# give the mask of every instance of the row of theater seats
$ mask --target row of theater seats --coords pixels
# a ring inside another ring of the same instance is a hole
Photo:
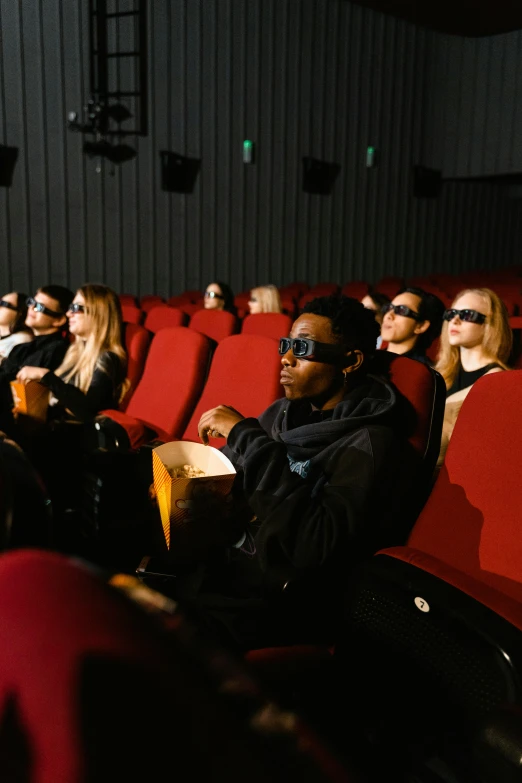
[[[273,338],[255,334],[238,334],[224,337],[213,352],[214,343],[205,335],[193,329],[181,326],[164,328],[154,336],[149,346],[149,332],[136,325],[128,324],[126,328],[126,343],[129,359],[129,376],[133,385],[129,397],[124,400],[119,411],[103,411],[102,415],[110,418],[126,429],[131,446],[135,448],[155,438],[167,441],[178,439],[198,440],[197,426],[202,413],[220,404],[227,404],[237,409],[245,416],[257,416],[281,395],[280,374],[281,367],[277,343]],[[224,445],[218,438],[213,445]]]
[[[444,273],[413,277],[407,279],[397,276],[386,277],[373,284],[366,281],[356,280],[342,285],[332,282],[322,282],[311,286],[304,282],[297,282],[288,284],[279,288],[284,312],[293,317],[307,302],[316,297],[340,293],[360,300],[372,289],[387,295],[391,300],[404,285],[420,287],[437,295],[448,307],[460,290],[472,287],[487,287],[493,289],[504,301],[511,316],[522,314],[522,269],[518,267],[489,271],[473,271],[456,275]],[[140,324],[150,310],[159,306],[178,307],[190,317],[199,309],[203,308],[203,298],[200,290],[190,290],[166,300],[156,295],[142,296],[139,303],[133,295],[123,294],[119,297],[125,309],[127,320]],[[249,290],[235,295],[235,304],[241,318],[248,310]]]
[[[373,748],[376,764],[385,760],[376,779],[395,779],[392,762],[411,764],[412,779],[419,780],[412,771],[434,761],[445,766],[446,774],[428,779],[506,783],[521,780],[522,766],[522,550],[520,484],[522,474],[516,446],[522,438],[522,371],[489,375],[474,386],[462,407],[443,467],[405,545],[380,551],[358,571],[346,601],[346,618],[333,646],[282,648],[253,651],[247,656],[261,678],[273,687],[294,695],[303,710],[310,709],[310,697],[321,693],[322,705],[313,704],[311,711],[321,727],[341,744],[349,735],[355,746],[365,747],[369,765],[368,742]]]

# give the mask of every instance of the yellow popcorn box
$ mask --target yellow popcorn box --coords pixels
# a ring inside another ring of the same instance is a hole
[[[12,380],[10,383],[14,404],[13,412],[19,414],[23,414],[37,420],[46,421],[49,403],[50,393],[49,389],[36,381],[30,381],[26,384]]]
[[[204,488],[223,496],[230,494],[236,473],[234,467],[225,455],[213,447],[191,442],[178,441],[161,445],[153,450],[153,480],[164,534],[168,550],[171,544],[171,535],[174,530],[191,522],[191,498],[195,489],[200,487],[204,482]],[[172,478],[170,471],[185,465],[195,466],[206,474],[196,478]]]

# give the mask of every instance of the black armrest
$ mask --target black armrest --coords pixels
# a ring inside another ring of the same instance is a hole
[[[512,705],[495,709],[486,719],[473,744],[473,757],[482,783],[520,783],[522,779],[522,708]]]

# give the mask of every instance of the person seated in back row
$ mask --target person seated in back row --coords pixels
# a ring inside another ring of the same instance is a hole
[[[435,295],[415,287],[407,287],[400,291],[389,304],[383,307],[384,316],[381,329],[382,340],[388,343],[387,350],[427,364],[431,364],[426,353],[433,342],[441,333],[443,315],[445,307],[441,300]]]
[[[265,313],[282,313],[282,307],[279,292],[275,285],[271,284],[257,287],[251,290],[248,305],[250,315]]]
[[[34,338],[33,332],[25,323],[27,315],[27,296],[20,292],[12,292],[3,296],[0,300],[0,365],[15,346],[24,343],[31,342]]]
[[[34,340],[15,345],[0,365],[0,429],[13,435],[13,424],[12,415],[13,399],[9,382],[15,380],[20,369],[26,365],[36,366],[53,370],[60,365],[69,346],[66,311],[73,295],[69,289],[58,285],[50,285],[39,288],[34,296],[27,299],[27,313],[25,323],[34,336]]]
[[[197,573],[197,580],[179,579],[179,598],[192,599],[202,618],[222,639],[241,649],[315,639],[325,634],[329,638],[340,617],[343,592],[353,566],[380,547],[403,542],[409,524],[402,503],[411,486],[418,458],[406,439],[395,388],[386,379],[371,374],[371,360],[379,330],[372,313],[353,298],[334,296],[312,300],[293,324],[290,336],[280,339],[281,379],[286,397],[273,403],[258,419],[245,417],[225,404],[204,413],[199,423],[199,434],[204,443],[218,432],[228,440],[223,450],[237,470],[230,513],[246,505],[247,524],[231,532],[227,560],[211,563]],[[287,613],[282,592],[287,583],[309,587],[307,596]],[[212,520],[213,529],[220,520]]]

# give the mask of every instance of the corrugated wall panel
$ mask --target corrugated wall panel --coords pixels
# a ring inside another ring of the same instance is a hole
[[[81,109],[88,95],[88,21],[86,1],[35,0],[32,4],[0,0],[0,141],[21,148],[12,189],[0,189],[0,286],[30,288],[51,280],[76,286],[87,279],[105,281],[119,290],[168,295],[207,284],[213,277],[228,280],[236,291],[267,282],[376,279],[388,274],[421,275],[437,269],[453,270],[518,262],[522,205],[498,185],[447,183],[439,199],[414,199],[412,165],[422,163],[465,175],[518,165],[522,82],[521,32],[475,41],[438,35],[341,0],[155,0],[148,3],[148,42],[149,136],[126,140],[138,148],[137,158],[116,168],[82,156],[83,136],[65,131],[66,112]],[[193,194],[165,193],[160,188],[160,151],[166,149],[202,160]],[[303,155],[340,163],[341,171],[330,197],[302,192]],[[126,60],[110,72],[120,84],[133,85],[136,68]],[[132,43],[133,26],[110,32],[110,45]],[[242,140],[255,141],[255,165],[242,163]],[[369,171],[364,163],[368,144],[379,150],[379,165]]]

